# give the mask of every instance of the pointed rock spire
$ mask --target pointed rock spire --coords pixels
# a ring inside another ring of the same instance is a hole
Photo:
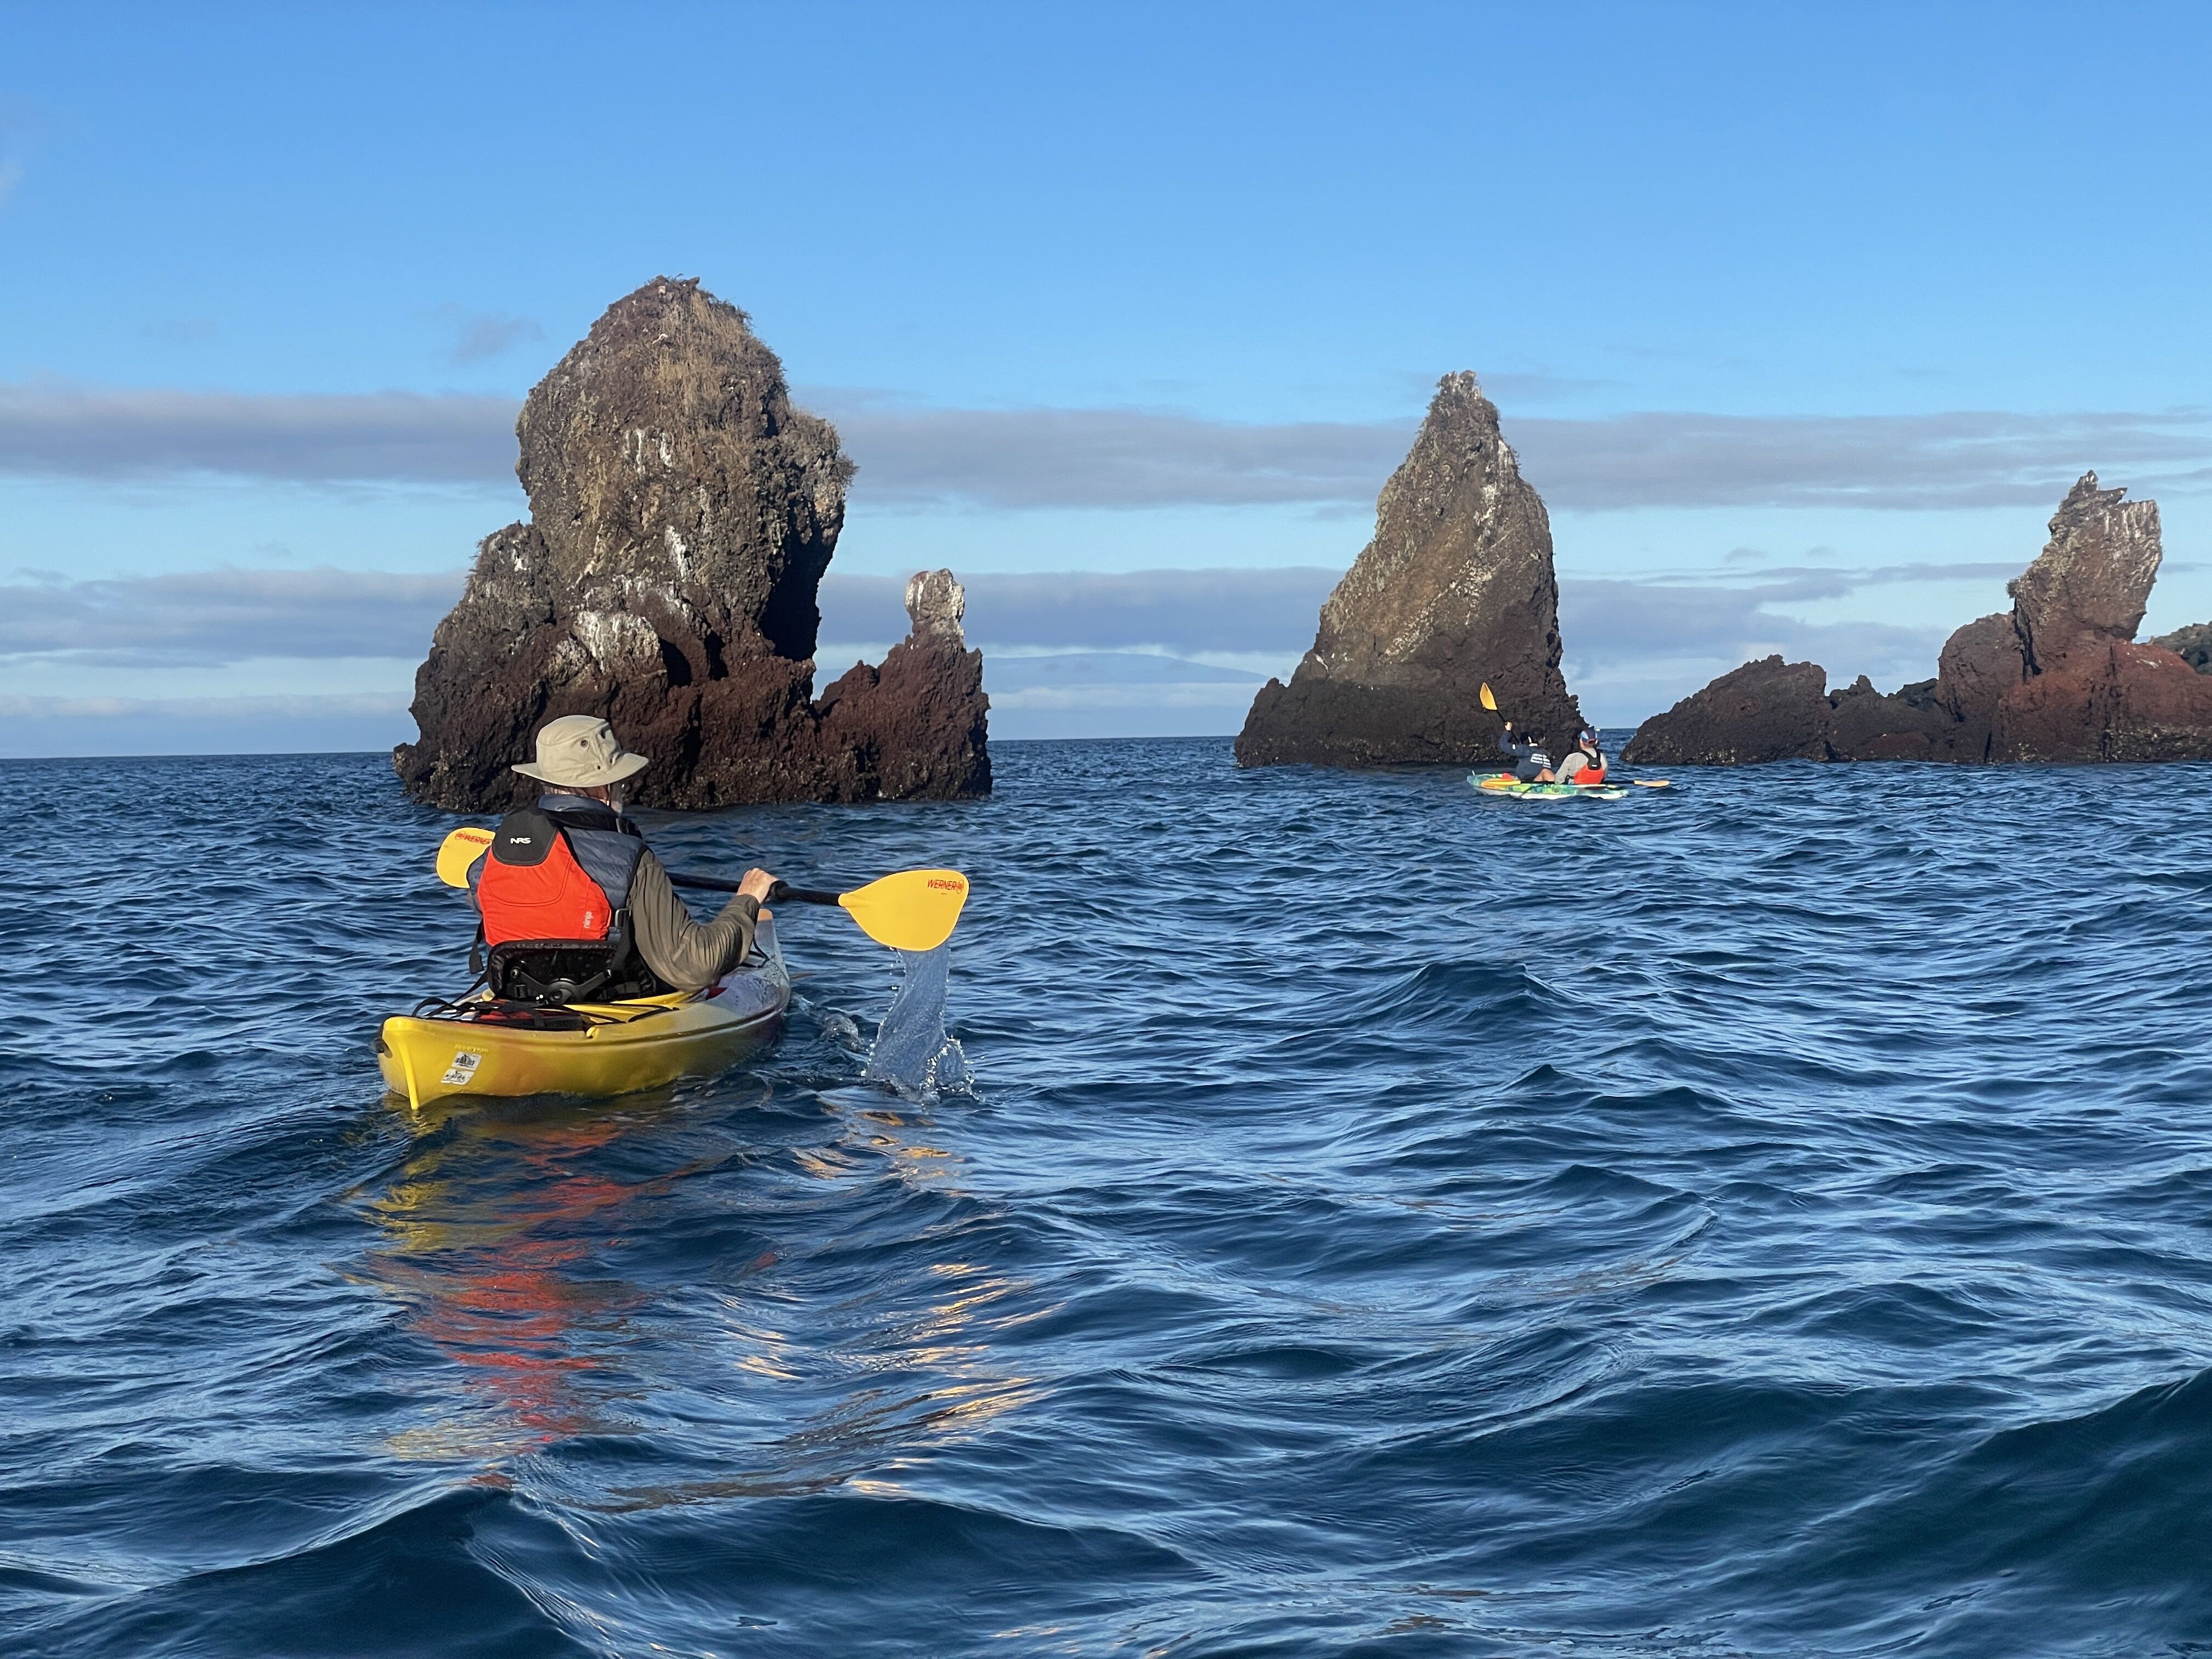
[[[1256,697],[1235,750],[1241,765],[1304,763],[1352,766],[1414,763],[1465,764],[1494,758],[1502,716],[1481,708],[1480,686],[1491,684],[1503,715],[1559,751],[1571,744],[1583,719],[1561,675],[1557,591],[1547,512],[1500,433],[1498,412],[1470,371],[1443,376],[1414,445],[1378,497],[1375,535],[1322,608],[1316,639],[1287,685],[1272,679]]]

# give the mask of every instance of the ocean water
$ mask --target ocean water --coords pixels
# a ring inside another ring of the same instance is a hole
[[[465,981],[466,909],[429,871],[447,818],[404,804],[378,757],[15,763],[4,769],[9,1021],[0,1184],[0,1652],[37,1656],[2154,1654],[2212,1645],[2212,1063],[2206,767],[1956,771],[1900,765],[1693,773],[1618,803],[1485,800],[1454,773],[1237,772],[1224,740],[1002,745],[996,796],[972,805],[754,810],[654,823],[672,866],[838,882],[939,861],[966,869],[975,895],[897,1055],[871,1056],[903,967],[832,913],[790,913],[781,931],[803,998],[781,1047],[744,1071],[604,1105],[549,1100],[410,1113],[382,1093],[369,1048],[380,1016]]]

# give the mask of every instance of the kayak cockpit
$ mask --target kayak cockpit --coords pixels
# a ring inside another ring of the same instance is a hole
[[[546,1005],[494,997],[487,991],[450,1002],[433,999],[385,1022],[376,1043],[377,1057],[386,1086],[418,1109],[428,1102],[456,1094],[511,1097],[549,1093],[611,1097],[726,1069],[765,1047],[779,1035],[790,996],[790,979],[769,921],[763,921],[748,963],[702,991],[675,991],[615,1000]]]

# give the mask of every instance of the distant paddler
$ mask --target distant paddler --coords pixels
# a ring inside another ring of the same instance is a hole
[[[1600,735],[1595,728],[1585,728],[1579,733],[1576,749],[1566,755],[1554,769],[1541,775],[1538,781],[1566,783],[1587,787],[1605,782],[1608,766],[1600,742]]]
[[[1513,721],[1509,718],[1504,720],[1503,731],[1498,743],[1498,750],[1514,761],[1513,778],[1522,784],[1552,781],[1550,756],[1532,740],[1516,736]],[[1480,700],[1484,709],[1494,713],[1499,712],[1496,698],[1486,681],[1480,686]]]
[[[637,957],[667,988],[688,991],[710,987],[745,961],[777,878],[759,868],[750,870],[717,918],[702,925],[693,917],[636,823],[625,814],[625,783],[650,763],[647,757],[625,750],[607,720],[585,714],[552,720],[537,733],[534,761],[511,769],[546,786],[535,805],[510,812],[490,834],[484,852],[468,868],[468,885],[482,916],[483,943],[490,947],[516,940],[597,942],[625,938]]]
[[[1516,761],[1515,771],[1486,778],[1471,775],[1470,781],[1491,788],[1504,788],[1510,782],[1523,785],[1557,783],[1590,788],[1607,782],[1608,764],[1597,729],[1587,726],[1579,732],[1575,747],[1555,769],[1535,744],[1515,735],[1512,720],[1504,719],[1498,749]],[[1485,682],[1479,690],[1482,708],[1494,713],[1499,710],[1491,687]],[[1669,780],[1621,779],[1649,790],[1670,788]]]
[[[1606,781],[1607,765],[1597,730],[1585,727],[1578,733],[1576,746],[1554,767],[1548,755],[1531,740],[1516,734],[1512,720],[1505,718],[1498,746],[1500,752],[1514,760],[1513,779],[1521,783],[1564,783],[1586,787],[1599,785]],[[1495,696],[1486,682],[1480,688],[1480,699],[1486,710],[1498,712]]]
[[[1606,781],[1607,764],[1596,730],[1587,727],[1579,733],[1576,746],[1554,768],[1542,750],[1515,738],[1510,720],[1507,720],[1499,742],[1500,750],[1516,758],[1515,777],[1519,782],[1559,783],[1591,787]]]
[[[1553,776],[1549,755],[1532,741],[1516,735],[1512,720],[1507,719],[1498,743],[1498,750],[1513,762],[1513,775],[1517,781],[1527,783],[1552,781]]]

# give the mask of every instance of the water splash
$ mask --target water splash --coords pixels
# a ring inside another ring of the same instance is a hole
[[[879,1027],[862,1075],[868,1080],[881,1083],[909,1098],[926,1099],[968,1089],[973,1079],[963,1048],[947,1030],[944,1020],[949,986],[950,942],[927,952],[899,951],[903,970],[899,988]]]
[[[849,1015],[839,1010],[829,1008],[816,1009],[801,1000],[794,1000],[814,1013],[817,1026],[823,1036],[837,1046],[854,1054],[861,1054],[867,1046],[860,1033],[857,1022]]]

